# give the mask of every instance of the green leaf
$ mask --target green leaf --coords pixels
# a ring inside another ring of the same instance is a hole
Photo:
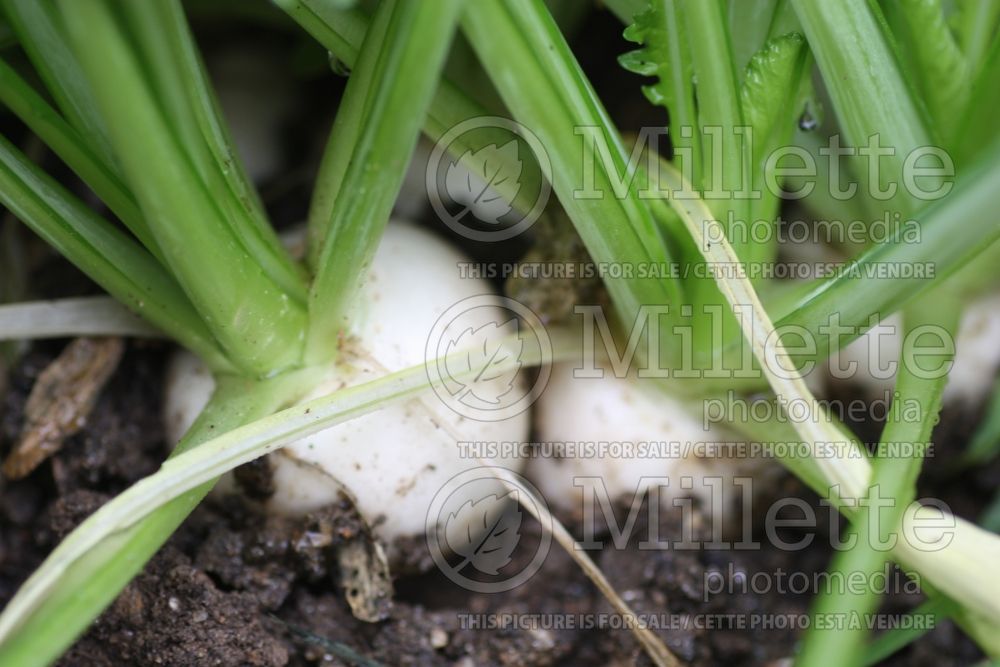
[[[671,35],[668,30],[668,18],[672,19],[674,14],[673,2],[652,2],[646,10],[634,16],[634,22],[625,29],[622,36],[627,40],[643,47],[626,53],[619,57],[619,64],[627,70],[644,77],[656,77],[657,81],[642,88],[648,100],[653,104],[672,111],[679,99],[685,99],[673,88],[671,74],[675,66],[679,72],[678,77],[690,82],[692,75],[689,63],[672,63],[670,46],[673,38],[682,39],[684,34]],[[681,45],[682,50],[686,50],[686,46]]]
[[[952,139],[970,94],[969,70],[966,60],[945,20],[943,0],[898,0],[887,4],[887,10],[899,18],[893,22],[898,25],[902,34],[901,39],[914,65],[913,70],[919,88],[937,133],[947,142]]]
[[[774,221],[780,205],[779,197],[766,186],[766,179],[771,176],[775,167],[768,173],[766,167],[767,158],[781,147],[787,146],[795,130],[798,117],[811,90],[811,60],[804,37],[797,33],[790,33],[767,41],[762,48],[753,55],[746,69],[741,90],[741,101],[745,122],[752,132],[753,142],[751,177],[754,191],[761,193],[761,197],[750,202],[749,220],[753,222],[760,220]],[[773,234],[768,261],[773,260],[777,250],[777,234]]]
[[[370,30],[359,57],[359,70],[368,59],[375,63],[370,76],[350,78],[343,103],[349,120],[334,124],[334,132],[348,132],[348,146],[342,146],[342,133],[328,147],[345,149],[323,158],[336,166],[322,171],[321,176],[342,173],[328,220],[322,225],[326,231],[314,236],[310,241],[322,240],[313,286],[310,293],[310,321],[306,352],[313,361],[335,354],[345,315],[362,281],[390,215],[433,94],[458,18],[461,0],[443,0],[433,3],[396,2],[392,0],[381,3],[373,24],[386,20],[386,31]]]
[[[663,107],[669,111],[669,132],[675,155],[674,159],[684,172],[695,175],[695,185],[700,184],[701,146],[700,136],[692,130],[698,126],[694,87],[694,73],[686,33],[675,0],[649,3],[648,9],[634,16],[634,22],[624,32],[625,39],[643,45],[643,48],[622,55],[618,61],[625,69],[644,76],[656,76],[657,82],[643,87],[643,92],[652,104]],[[692,128],[691,133],[681,132],[683,127]]]
[[[753,129],[755,142],[753,163],[756,171],[763,171],[763,160],[768,155],[770,147],[782,144],[791,136],[794,126],[795,102],[798,98],[802,76],[807,74],[807,49],[805,39],[797,33],[791,33],[768,41],[751,59],[747,67],[741,90],[741,99],[745,122]]]

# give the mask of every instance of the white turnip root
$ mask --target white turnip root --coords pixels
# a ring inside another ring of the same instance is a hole
[[[541,443],[617,443],[636,447],[631,454],[625,448],[607,448],[611,456],[559,458],[546,456],[530,460],[526,475],[541,491],[548,502],[565,510],[580,510],[586,491],[579,478],[601,478],[610,500],[630,502],[655,485],[663,485],[665,477],[669,484],[660,490],[660,502],[682,496],[693,496],[708,502],[712,487],[704,482],[706,475],[723,478],[723,487],[731,486],[733,476],[748,474],[760,464],[751,459],[740,461],[729,457],[724,443],[732,443],[737,439],[724,428],[712,423],[704,424],[695,407],[667,394],[653,381],[633,377],[617,378],[606,368],[604,378],[574,377],[574,363],[566,362],[554,365],[547,387],[534,408],[537,438]],[[647,452],[665,453],[669,456],[645,456],[638,451],[647,442]],[[625,456],[613,455],[620,450]]]
[[[281,513],[301,514],[336,501],[342,488],[346,489],[380,538],[390,545],[397,539],[423,534],[427,511],[435,494],[456,474],[481,464],[475,459],[461,459],[457,440],[522,441],[528,437],[529,415],[525,412],[500,421],[475,421],[458,415],[429,392],[420,398],[398,403],[295,442],[272,457],[275,493],[267,502],[267,510]],[[459,278],[457,265],[465,260],[461,255],[431,234],[407,223],[391,222],[385,232],[351,318],[350,335],[328,380],[308,393],[305,401],[424,362],[427,338],[439,317],[451,306],[466,298],[492,292],[484,281]],[[165,410],[169,438],[178,440],[207,402],[215,382],[194,356],[182,351],[171,363]],[[514,459],[494,462],[517,472],[522,464]],[[498,322],[510,319],[495,315]]]
[[[972,300],[965,308],[955,339],[955,357],[943,398],[945,405],[964,403],[978,404],[989,395],[1000,365],[1000,296],[988,296]],[[891,395],[894,389],[896,377],[896,365],[899,361],[904,339],[903,319],[898,313],[885,318],[877,325],[841,350],[839,362],[836,352],[830,359],[829,366],[833,382],[847,381],[861,386],[868,394]]]

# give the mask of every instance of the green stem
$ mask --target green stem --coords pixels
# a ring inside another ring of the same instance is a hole
[[[100,217],[78,200],[0,136],[0,200],[17,217],[113,296],[183,345],[200,355],[213,369],[221,371],[232,369],[231,365],[177,283],[151,255],[126,234]]]
[[[733,62],[737,70],[737,74],[742,82],[744,69],[753,56],[768,39],[773,21],[779,8],[779,0],[728,0],[728,22],[732,45]],[[785,0],[781,0],[780,4],[784,5]]]
[[[369,48],[354,53],[349,65],[352,69],[346,90],[340,102],[323,156],[313,190],[308,217],[308,261],[313,270],[318,267],[321,253],[331,226],[333,212],[345,175],[350,165],[353,152],[368,119],[364,117],[369,93],[375,84],[376,68],[379,62],[380,51],[374,46],[382,44],[385,39],[392,14],[388,2],[382,9],[376,12],[370,24],[361,33],[362,39],[367,40]],[[343,51],[348,50],[338,44]]]
[[[604,0],[603,4],[625,25],[631,24],[637,14],[643,11],[648,5],[648,0]]]
[[[846,538],[856,540],[855,546],[836,555],[829,569],[833,580],[850,581],[862,577],[870,582],[874,574],[882,569],[889,555],[889,548],[879,548],[876,542],[886,539],[901,539],[898,528],[904,509],[916,498],[916,481],[923,459],[918,456],[900,456],[892,454],[875,457],[869,496],[892,499],[891,506],[882,511],[870,504],[860,505]],[[877,611],[880,597],[875,590],[867,588],[859,593],[848,587],[844,590],[821,593],[814,603],[813,618],[861,618],[861,628],[822,629],[816,622],[806,635],[796,663],[796,667],[817,667],[833,664],[849,666],[862,663],[868,634],[863,620]],[[927,380],[901,359],[898,366],[897,382],[898,400],[919,407],[919,420],[904,418],[902,409],[891,412],[880,441],[883,446],[929,443],[932,428],[937,422],[947,375]],[[906,333],[926,324],[954,333],[958,321],[960,300],[953,298],[935,300],[944,307],[929,309],[908,309],[906,316]],[[928,355],[922,361],[949,362],[950,354],[939,358]],[[885,526],[890,528],[889,536],[885,534]]]
[[[638,194],[638,178],[628,178],[636,173],[617,131],[542,3],[536,0],[479,0],[468,5],[462,21],[463,30],[514,117],[537,135],[549,155],[552,185],[595,263],[657,264],[670,261],[669,253],[646,202]],[[679,303],[680,289],[676,281],[609,276],[605,281],[621,320],[628,326],[637,320],[642,305]],[[598,193],[596,197],[579,195],[580,187]],[[594,136],[581,135],[582,128],[595,129]]]
[[[384,15],[388,23],[385,32],[369,31],[359,59],[364,64],[369,53],[377,60],[371,73],[372,83],[353,76],[348,86],[345,111],[352,118],[344,123],[358,135],[349,152],[344,150],[332,159],[344,162],[343,177],[326,226],[316,268],[316,275],[310,294],[310,318],[307,346],[307,358],[315,362],[333,356],[353,298],[361,285],[395,201],[427,111],[455,28],[462,0],[441,0],[433,3],[383,2],[375,21],[376,26]]]
[[[3,0],[3,9],[28,56],[60,109],[69,122],[84,139],[90,142],[93,150],[113,173],[118,173],[117,164],[110,146],[106,122],[87,84],[81,67],[72,49],[59,15],[52,0]]]
[[[956,161],[961,167],[978,156],[1000,132],[996,122],[996,109],[1000,107],[1000,85],[996,85],[1000,78],[1000,35],[994,41],[978,74],[973,81],[969,101],[959,127],[955,143]]]
[[[159,0],[152,3],[122,3],[120,7],[152,88],[161,107],[167,110],[165,118],[180,138],[181,144],[213,198],[221,220],[250,256],[281,289],[304,307],[307,295],[304,272],[291,260],[268,221],[261,202],[233,148],[219,108],[180,4],[179,0]]]
[[[958,604],[949,598],[937,597],[926,601],[911,612],[910,616],[919,620],[910,627],[903,626],[880,635],[868,644],[864,651],[864,659],[862,663],[865,667],[875,667],[895,653],[941,623],[945,619],[954,615],[959,608]],[[927,617],[933,617],[933,621],[929,623],[924,622]]]
[[[967,60],[974,73],[978,70],[991,47],[997,40],[997,26],[1000,21],[1000,4],[993,0],[958,0],[960,22],[958,27],[961,44]]]
[[[921,111],[900,69],[876,7],[868,0],[791,0],[818,63],[842,128],[850,145],[860,147],[868,144],[871,137],[878,134],[881,145],[892,150],[893,154],[880,159],[878,172],[862,169],[858,174],[865,174],[885,192],[891,206],[906,214],[912,214],[921,205],[904,186],[904,162],[915,149],[933,144]],[[890,196],[888,192],[894,185],[896,191]]]
[[[922,101],[926,106],[935,134],[946,142],[952,141],[969,96],[969,67],[946,20],[943,0],[895,0],[885,5],[886,18],[893,27],[895,35],[908,56],[908,72],[919,88]]]
[[[751,177],[750,157],[742,138],[735,133],[744,126],[742,106],[727,26],[720,2],[688,1],[678,3],[687,29],[687,42],[691,50],[693,67],[697,82],[695,89],[698,102],[698,122],[702,140],[702,169],[701,186],[703,198],[707,200],[719,220],[726,224],[726,212],[732,211],[737,220],[744,220],[748,206],[738,193],[750,189],[751,183],[742,181]],[[750,261],[750,257],[743,257],[750,249],[741,243],[732,241],[739,257]]]
[[[217,201],[227,193],[210,191],[198,175],[176,133],[172,131],[110,3],[103,0],[74,0],[60,3],[71,40],[109,127],[110,137],[129,184],[140,205],[171,271],[188,295],[196,309],[236,365],[245,372],[262,377],[301,363],[301,334],[306,324],[306,313],[247,252],[219,212]]]
[[[72,169],[162,263],[162,255],[157,248],[155,240],[134,198],[114,172],[95,154],[91,148],[67,122],[12,68],[0,59],[0,101],[7,106],[62,160]]]
[[[355,68],[356,75],[358,54],[370,23],[364,14],[356,10],[339,10],[319,0],[275,0],[294,20],[332,54],[349,67]],[[443,77],[431,102],[423,128],[425,134],[432,140],[438,140],[450,129],[470,119],[493,115],[469,96],[452,80]],[[472,173],[482,173],[484,165],[479,157],[481,148],[491,145],[502,145],[511,139],[504,129],[484,127],[475,132],[464,133],[446,147],[452,156],[460,159],[465,167]],[[509,179],[495,185],[495,190],[519,212],[526,213],[532,209],[535,195],[540,189],[542,179],[537,164],[528,165],[535,160],[533,154],[520,155],[525,164],[519,180]],[[330,208],[329,198],[318,187],[314,194],[314,206],[323,207],[315,213],[310,212],[310,219],[322,219],[321,211]],[[490,159],[505,159],[505,153],[493,152]],[[501,169],[506,173],[513,171],[508,165]],[[319,182],[327,181],[326,177],[320,176]],[[310,263],[315,266],[315,256]]]

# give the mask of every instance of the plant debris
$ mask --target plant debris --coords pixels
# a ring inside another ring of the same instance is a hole
[[[122,338],[99,338],[81,337],[73,340],[55,360],[51,362],[39,376],[32,389],[25,408],[24,424],[18,443],[3,464],[3,474],[10,479],[22,479],[45,460],[60,449],[66,438],[80,431],[92,410],[101,391],[119,364],[124,348]]]

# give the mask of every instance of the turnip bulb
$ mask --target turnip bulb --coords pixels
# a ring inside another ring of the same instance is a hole
[[[967,404],[974,408],[989,395],[1000,365],[1000,347],[996,341],[1000,339],[1000,297],[988,296],[975,299],[967,304],[954,339],[955,356],[943,397],[945,405]],[[891,395],[894,389],[905,333],[902,317],[897,313],[884,319],[830,358],[829,367],[832,383],[847,382],[860,386],[866,394]],[[940,342],[935,335],[933,342],[917,340],[911,341],[918,346],[924,344],[936,346]]]
[[[585,494],[605,492],[588,488],[592,483],[603,484],[609,501],[629,503],[656,486],[662,504],[680,497],[695,497],[710,503],[715,482],[706,482],[705,477],[719,477],[723,482],[716,487],[725,491],[724,505],[733,499],[733,477],[755,473],[761,464],[753,459],[740,460],[730,456],[726,444],[736,441],[735,435],[717,423],[704,422],[695,407],[665,393],[655,380],[614,376],[608,367],[601,378],[579,377],[574,373],[574,362],[554,364],[547,387],[534,408],[537,438],[555,452],[554,443],[565,448],[572,444],[580,455],[560,456],[540,456],[530,461],[526,474],[550,503],[567,511],[581,511],[584,502],[595,501]]]
[[[293,443],[271,457],[274,494],[265,502],[268,511],[287,514],[305,513],[338,500],[341,491],[346,491],[381,539],[391,546],[399,539],[422,535],[433,496],[454,476],[481,463],[461,456],[457,439],[469,441],[522,441],[528,437],[529,415],[526,411],[498,421],[480,421],[463,417],[428,392],[417,399],[396,403]],[[493,294],[489,285],[482,280],[461,278],[457,268],[464,258],[440,239],[408,223],[395,221],[388,225],[350,318],[350,328],[337,361],[323,385],[312,388],[302,400],[308,400],[397,371],[424,363],[428,336],[439,318],[453,305],[469,297]],[[215,382],[199,360],[187,352],[179,352],[170,365],[166,392],[165,419],[169,437],[175,442],[184,434],[210,397]],[[519,459],[503,459],[492,461],[517,473],[522,465]],[[223,491],[235,487],[230,478],[219,484]],[[498,308],[494,321],[504,322]]]

